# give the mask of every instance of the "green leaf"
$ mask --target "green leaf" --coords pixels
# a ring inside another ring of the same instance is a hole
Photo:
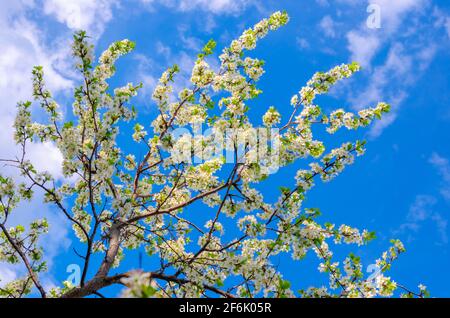
[[[74,125],[72,121],[70,121],[65,123],[64,122],[63,128],[66,129],[73,127]]]

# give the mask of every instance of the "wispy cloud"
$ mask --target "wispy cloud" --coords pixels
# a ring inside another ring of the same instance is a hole
[[[336,37],[336,31],[335,31],[337,26],[336,23],[331,16],[327,15],[324,17],[323,17],[319,24],[319,25],[325,36],[332,38]]]
[[[409,95],[410,91],[432,61],[436,53],[441,48],[442,36],[436,33],[443,25],[436,25],[436,20],[427,13],[434,8],[429,0],[401,0],[397,1],[379,0],[377,1],[368,1],[366,6],[370,3],[377,5],[380,10],[381,28],[369,28],[365,19],[358,27],[348,31],[346,37],[348,42],[347,47],[351,54],[351,59],[361,63],[366,71],[367,84],[361,93],[355,95],[353,91],[348,93],[348,99],[354,108],[358,109],[370,106],[381,100],[388,102],[393,106],[391,114],[375,125],[370,132],[370,137],[374,138],[379,136],[383,130],[394,122],[400,109]]]
[[[257,1],[251,0],[141,0],[142,3],[149,6],[156,4],[161,4],[179,11],[185,11],[200,10],[210,12],[216,14],[237,14],[241,12],[247,7],[251,5],[257,5]]]
[[[448,200],[450,200],[450,164],[448,159],[439,155],[439,154],[434,152],[431,156],[429,160],[429,161],[437,170],[441,178],[441,187],[440,192],[443,197]]]
[[[445,214],[437,212],[439,200],[439,196],[433,195],[427,195],[421,194],[416,196],[415,200],[411,205],[408,213],[406,217],[406,222],[400,226],[400,229],[396,232],[407,233],[417,233],[426,221],[431,221],[435,225],[441,240],[441,243],[448,244],[448,220]],[[434,152],[427,161],[437,170],[440,177],[440,195],[446,200],[450,200],[450,164],[448,159]]]
[[[2,103],[0,110],[0,125],[2,129],[0,136],[0,158],[14,158],[20,151],[13,141],[13,125],[17,102],[30,99],[32,91],[31,80],[31,71],[33,66],[40,65],[44,66],[46,84],[56,97],[64,93],[73,86],[72,80],[65,75],[66,58],[70,56],[67,44],[56,40],[51,43],[46,41],[47,35],[37,22],[29,18],[30,11],[37,10],[35,1],[9,1],[2,3],[2,10],[0,10],[0,43],[2,50],[0,57],[0,99]],[[51,268],[53,258],[67,247],[68,241],[67,236],[68,232],[65,220],[58,212],[43,204],[43,195],[38,190],[34,199],[19,206],[12,214],[8,222],[8,226],[20,223],[26,226],[34,219],[46,217],[51,225],[49,234],[42,238],[42,243],[46,252],[46,260]],[[55,145],[49,142],[44,144],[32,143],[27,148],[27,156],[33,163],[39,171],[48,171],[58,178],[62,178],[62,158],[61,154]],[[5,281],[19,277],[24,274],[24,268],[15,266],[7,266],[0,262],[0,277]],[[1,165],[0,169],[1,173],[18,177],[18,171]]]
[[[8,266],[3,265],[2,267],[0,264],[0,287],[4,286],[4,285],[13,280],[17,279],[17,273],[13,269]]]
[[[410,207],[409,211],[406,217],[406,222],[402,224],[398,230],[393,232],[397,233],[408,233],[410,241],[414,239],[412,233],[417,234],[421,228],[427,222],[431,221],[435,226],[440,238],[440,244],[447,244],[448,242],[447,226],[448,222],[441,214],[435,211],[435,207],[438,201],[434,196],[426,195],[417,195],[414,202]]]
[[[0,111],[0,124],[3,130],[0,139],[0,158],[13,157],[18,150],[13,141],[13,131],[12,126],[16,110],[16,102],[30,99],[32,91],[31,80],[31,71],[33,66],[40,65],[44,66],[46,84],[54,94],[63,92],[72,86],[72,81],[63,75],[64,71],[54,65],[62,65],[63,55],[67,56],[67,45],[56,43],[50,47],[43,40],[45,36],[36,23],[26,18],[27,10],[33,7],[33,6],[17,3],[13,6],[9,7],[0,16],[0,44],[2,48],[2,54],[0,58],[0,72],[2,76],[0,80],[0,97],[2,104]],[[62,172],[59,168],[62,160],[56,147],[52,143],[30,145],[28,154],[33,163],[44,169],[53,173],[58,177],[62,177]]]
[[[137,71],[137,79],[143,83],[143,88],[139,98],[143,98],[147,102],[151,102],[151,96],[163,71],[175,64],[179,65],[180,71],[174,78],[174,82],[173,86],[174,90],[173,95],[176,95],[183,89],[191,86],[190,79],[192,69],[195,63],[195,54],[191,54],[184,50],[178,51],[173,50],[167,45],[159,41],[155,43],[155,50],[158,54],[152,57],[141,54],[135,54],[134,57],[138,64]],[[196,51],[197,47],[196,45],[190,49]],[[189,41],[186,37],[185,41]]]
[[[43,10],[45,14],[52,15],[60,22],[66,25],[69,29],[76,30],[82,29],[87,31],[91,34],[98,36],[102,33],[107,22],[111,20],[113,16],[113,7],[118,6],[120,1],[116,0],[98,0],[94,1],[90,0],[44,0],[43,5]]]
[[[351,53],[351,58],[353,61],[357,61],[364,67],[370,66],[372,59],[375,55],[380,45],[380,40],[378,36],[372,35],[363,34],[360,32],[351,30],[347,34],[348,48]]]

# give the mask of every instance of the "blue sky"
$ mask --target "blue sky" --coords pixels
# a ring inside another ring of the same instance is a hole
[[[336,134],[340,141],[365,138],[369,141],[367,153],[331,183],[318,185],[310,194],[305,206],[321,208],[323,215],[320,220],[347,224],[376,231],[378,239],[358,251],[367,267],[387,248],[391,238],[400,238],[405,244],[407,251],[396,263],[390,274],[395,280],[413,288],[422,283],[428,286],[433,296],[450,296],[449,220],[450,216],[450,58],[450,8],[448,1],[414,0],[337,0],[285,0],[281,1],[227,0],[132,0],[128,1],[50,0],[0,0],[0,75],[0,125],[5,129],[0,138],[0,157],[12,156],[16,150],[10,138],[15,102],[31,98],[30,72],[33,65],[43,65],[48,84],[67,111],[71,109],[70,94],[77,77],[73,70],[69,44],[73,30],[86,29],[97,46],[97,55],[113,41],[127,38],[137,42],[135,51],[119,61],[117,76],[111,84],[121,85],[127,82],[143,82],[144,90],[134,103],[141,114],[150,121],[157,109],[149,97],[161,71],[176,62],[182,68],[182,75],[177,83],[181,87],[187,81],[196,54],[210,38],[216,39],[219,51],[245,29],[276,10],[286,10],[291,18],[289,24],[262,40],[252,55],[266,60],[266,72],[259,85],[265,93],[252,105],[251,113],[257,123],[268,106],[274,105],[287,115],[290,109],[289,100],[316,71],[325,71],[338,64],[356,60],[363,65],[363,71],[334,88],[329,96],[320,98],[319,103],[327,110],[343,107],[350,110],[357,110],[384,101],[393,104],[392,114],[363,133]],[[38,198],[29,206],[22,206],[17,213],[17,222],[31,219],[38,215],[48,215],[53,226],[45,245],[50,254],[52,275],[46,277],[47,285],[57,284],[67,277],[66,266],[77,261],[72,252],[70,229],[58,213],[42,205]],[[322,278],[315,274],[317,265],[312,256],[303,263],[294,263],[280,260],[282,267],[300,289]],[[29,154],[39,168],[49,170],[61,178],[58,166],[61,157],[53,145],[33,145]],[[284,183],[294,184],[293,168],[285,168],[263,189],[267,192]],[[368,3],[376,4],[381,10],[381,28],[368,28]],[[16,269],[0,265],[0,276],[7,279],[17,276]],[[131,267],[137,262],[136,257],[130,257],[126,264]]]

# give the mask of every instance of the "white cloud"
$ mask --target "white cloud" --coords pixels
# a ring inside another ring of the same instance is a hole
[[[410,231],[414,232],[418,232],[425,222],[430,221],[435,225],[440,238],[441,243],[446,244],[448,243],[448,220],[443,214],[435,211],[438,200],[438,196],[425,195],[421,194],[416,196],[415,200],[411,206],[406,217],[406,222],[400,226],[399,232],[406,232]],[[441,184],[440,193],[445,200],[450,200],[450,163],[448,159],[434,152],[427,161],[436,168],[441,178]]]
[[[442,243],[448,243],[448,234],[447,232],[448,220],[446,220],[441,214],[437,214],[432,215],[431,219],[435,222],[438,232],[440,235]]]
[[[433,222],[436,227],[437,231],[439,235],[441,244],[448,244],[448,239],[447,226],[448,222],[441,214],[434,211],[437,200],[435,197],[428,195],[418,195],[413,203],[410,207],[409,211],[406,217],[406,223],[402,224],[397,232],[398,233],[407,233],[411,234],[411,232],[417,233],[427,221]]]
[[[0,266],[0,287],[4,286],[4,285],[13,280],[17,278],[17,275],[15,271],[8,266]]]
[[[240,12],[247,7],[253,4],[258,4],[253,0],[141,0],[141,2],[147,5],[150,5],[158,3],[162,4],[168,7],[173,8],[179,11],[186,11],[199,10],[206,11],[210,12],[214,14],[235,14]]]
[[[361,93],[348,92],[347,97],[355,109],[372,106],[380,101],[385,101],[391,104],[393,110],[382,121],[375,123],[370,132],[370,137],[374,138],[380,135],[384,129],[394,122],[403,103],[408,97],[408,92],[428,67],[440,46],[439,39],[435,36],[436,30],[435,20],[428,15],[426,10],[430,9],[430,4],[428,0],[402,0],[396,1],[381,0],[372,2],[381,8],[381,29],[370,29],[366,24],[365,20],[356,28],[347,32],[347,47],[351,54],[351,60],[358,62],[362,65],[368,82]]]
[[[191,50],[196,52],[200,52],[205,43],[204,43],[198,38],[191,36],[187,35],[188,29],[189,31],[189,26],[185,25],[180,25],[178,28],[179,37],[183,46],[186,50]]]
[[[403,21],[405,15],[424,6],[428,2],[424,0],[399,0],[395,1],[387,0],[379,0],[375,2],[369,1],[367,4],[374,3],[380,7],[381,21],[381,29],[372,29],[368,28],[365,20],[358,29],[349,31],[347,35],[348,44],[348,48],[352,54],[353,59],[365,66],[369,66],[373,56],[376,54],[381,47],[383,43],[389,40],[391,36],[396,36],[395,32]]]
[[[450,16],[448,15],[442,10],[438,7],[436,5],[433,9],[432,16],[435,22],[436,23],[434,23],[437,28],[442,28],[445,32],[449,39],[450,37]]]
[[[360,0],[335,0],[331,2],[336,2],[341,4],[350,5],[354,5],[358,4]],[[330,1],[328,0],[316,0],[316,3],[320,5],[321,6],[326,7],[330,6]]]
[[[351,57],[352,61],[355,61],[359,63],[364,67],[370,66],[373,57],[376,53],[380,45],[380,40],[377,36],[373,35],[366,35],[361,33],[357,31],[351,31],[347,33],[348,48],[352,55]]]
[[[0,44],[2,51],[0,58],[0,99],[2,103],[0,110],[0,126],[2,130],[0,137],[0,158],[14,158],[20,151],[13,141],[13,130],[12,126],[16,110],[16,102],[23,100],[30,100],[32,91],[31,80],[31,71],[33,66],[40,65],[44,66],[45,80],[48,88],[57,96],[64,92],[72,86],[72,81],[63,75],[67,71],[60,68],[69,64],[66,60],[71,55],[66,53],[70,47],[67,43],[56,40],[50,44],[45,42],[46,35],[37,23],[27,18],[29,11],[36,9],[34,1],[2,1],[2,10],[0,10]],[[67,247],[67,225],[62,215],[42,203],[43,199],[42,194],[38,191],[32,201],[21,204],[11,215],[8,225],[20,223],[27,226],[32,219],[47,217],[51,226],[49,234],[43,237],[43,243],[46,254],[46,259],[51,267],[52,258]],[[52,143],[37,144],[27,146],[27,156],[36,166],[40,170],[46,170],[54,174],[58,178],[62,177],[60,168],[62,160],[61,154]],[[9,267],[0,263],[0,276],[6,281],[24,274],[24,269],[20,267]],[[1,165],[0,170],[2,174],[17,175],[17,171]]]
[[[310,46],[309,42],[304,38],[298,37],[296,38],[296,42],[299,48],[302,49],[306,49],[310,47]]]
[[[319,4],[319,5],[324,7],[329,6],[329,4],[327,0],[316,0],[316,3]]]
[[[384,129],[393,123],[403,102],[407,99],[409,90],[427,67],[434,57],[437,49],[433,43],[423,43],[427,48],[418,47],[420,48],[406,47],[402,44],[394,42],[391,46],[387,57],[384,64],[376,67],[370,77],[370,82],[364,91],[360,94],[350,98],[352,100],[355,107],[363,107],[372,106],[380,101],[386,101],[391,104],[392,110],[372,127],[369,133],[372,138],[378,137]]]
[[[134,54],[134,59],[137,63],[136,74],[134,75],[139,81],[143,83],[143,87],[137,97],[139,99],[143,102],[150,102],[153,90],[156,87],[158,80],[157,74],[158,70],[158,65],[154,61],[154,60],[142,54]],[[170,48],[165,46],[160,42],[156,42],[156,51],[160,54],[166,55],[170,54]]]
[[[450,39],[450,18],[447,18],[445,24],[445,28],[448,36]]]
[[[0,111],[0,124],[3,130],[0,139],[0,158],[13,157],[18,150],[13,141],[13,131],[12,126],[16,109],[16,102],[30,99],[32,90],[31,83],[31,70],[34,65],[43,65],[45,74],[45,80],[49,89],[56,94],[70,88],[73,82],[61,75],[60,71],[56,69],[54,65],[61,61],[62,51],[66,51],[64,46],[48,48],[42,41],[43,35],[36,24],[25,18],[24,11],[27,6],[18,6],[14,8],[9,8],[9,12],[0,17],[0,46],[2,46],[2,55],[0,55],[0,71],[2,75],[0,79],[0,98],[3,102]],[[50,144],[40,145],[31,145],[31,160],[46,158],[46,167],[53,169],[61,162],[61,157],[55,154],[58,150]]]
[[[448,159],[444,158],[435,152],[430,156],[429,162],[435,166],[437,168],[438,168],[440,173],[446,182],[450,182],[450,168]]]
[[[449,160],[443,157],[436,153],[433,153],[430,158],[429,161],[438,171],[442,179],[442,185],[440,191],[441,194],[445,199],[450,200],[450,167]]]
[[[335,22],[331,17],[332,16],[326,15],[328,16],[323,17],[319,24],[320,27],[325,35],[328,37],[334,38],[336,35],[336,30],[335,32],[336,27],[336,23]]]
[[[384,64],[376,67],[370,75],[370,82],[363,92],[357,95],[351,96],[350,99],[355,108],[359,109],[372,106],[383,98],[389,97],[391,103],[394,107],[402,101],[405,96],[401,93],[396,85],[394,92],[388,90],[387,88],[392,81],[398,81],[406,84],[412,81],[410,71],[413,65],[413,60],[411,56],[407,54],[403,45],[399,43],[394,43],[390,49]]]
[[[407,221],[414,223],[421,222],[427,219],[431,215],[430,209],[435,205],[437,201],[434,197],[426,195],[418,195],[415,200],[415,201],[411,206],[409,212],[407,216]]]
[[[56,178],[60,180],[64,178],[62,172],[62,165],[63,157],[61,153],[55,146],[55,145],[49,142],[43,143],[30,143],[27,147],[27,155],[34,161],[32,161],[37,171],[46,171],[52,174]]]
[[[369,133],[369,137],[373,139],[380,136],[386,127],[390,126],[395,120],[396,120],[397,116],[394,112],[389,114],[385,115],[382,119],[374,123],[371,127]]]
[[[374,3],[380,6],[381,10],[382,28],[387,30],[389,32],[394,32],[402,22],[404,15],[409,13],[414,10],[419,10],[424,8],[424,6],[428,4],[428,0],[398,0],[394,1],[390,0],[378,0],[374,1],[367,1],[370,3]]]
[[[94,1],[90,0],[44,0],[44,14],[52,15],[60,22],[66,24],[67,27],[73,30],[77,30],[81,29],[97,36],[103,32],[105,24],[111,20],[113,16],[112,9],[119,3],[115,0],[98,0]]]

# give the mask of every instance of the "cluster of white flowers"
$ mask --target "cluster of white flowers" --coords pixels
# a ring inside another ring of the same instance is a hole
[[[142,125],[138,124],[137,123],[134,127],[134,133],[132,136],[134,141],[139,142],[140,142],[144,139],[147,134],[147,133]]]
[[[255,216],[251,215],[246,215],[238,220],[238,226],[240,230],[245,232],[249,236],[253,237],[264,234],[265,230],[265,228],[262,224],[258,222]]]
[[[156,282],[152,279],[150,273],[135,270],[129,273],[129,275],[120,281],[127,287],[123,292],[121,296],[127,298],[149,298],[154,296],[157,290]]]
[[[24,277],[26,278],[17,279],[10,281],[0,288],[0,298],[19,298],[30,293],[33,287],[32,282],[28,277]]]
[[[121,41],[115,42],[106,50],[102,53],[99,59],[99,64],[95,69],[95,73],[96,77],[103,81],[104,81],[114,75],[115,71],[115,67],[114,65],[116,61],[119,57],[128,53],[132,51],[135,47],[135,43],[127,39]],[[107,87],[103,87],[104,90]]]
[[[263,122],[265,126],[270,127],[271,127],[279,123],[281,119],[281,116],[279,112],[272,106],[271,105],[268,110],[263,117]]]
[[[351,129],[356,129],[367,126],[371,123],[374,118],[381,118],[382,114],[389,112],[390,108],[388,104],[384,103],[380,103],[374,108],[369,108],[359,111],[357,116],[350,112],[345,112],[345,110],[341,109],[336,110],[330,114],[329,119],[329,127],[327,127],[327,132],[334,133],[343,126],[350,130]]]
[[[186,176],[186,180],[187,184],[191,189],[196,190],[206,190],[211,188],[217,185],[218,183],[217,177],[213,174],[221,168],[224,163],[223,158],[215,158],[211,160],[196,166],[195,167],[191,166],[188,171]]]
[[[281,26],[286,24],[289,19],[288,15],[284,12],[279,11],[272,14],[269,19],[264,19],[259,22],[251,29],[246,30],[239,38],[231,43],[230,50],[232,52],[235,54],[239,54],[244,49],[251,50],[255,48],[257,40],[258,40],[266,36],[269,30],[276,30]],[[225,58],[225,56],[222,56],[222,62]]]
[[[169,186],[165,186],[162,191],[156,194],[155,199],[159,207],[163,209],[169,209],[175,207],[179,205],[183,202],[187,202],[191,196],[190,190],[186,189],[173,189]]]
[[[327,72],[319,72],[315,74],[307,84],[307,86],[303,87],[298,94],[293,96],[291,100],[291,104],[296,107],[299,106],[299,103],[306,105],[311,105],[317,95],[327,93],[332,85],[333,85],[340,80],[350,77],[353,73],[359,71],[360,67],[356,62],[351,64],[344,64],[337,66],[331,70]]]
[[[72,226],[76,236],[78,237],[81,242],[85,242],[87,241],[87,237],[85,235],[85,231],[84,233],[83,229],[89,232],[92,220],[92,216],[84,210],[74,209],[73,214],[74,212],[74,214],[73,218],[79,223],[77,224],[73,224]]]
[[[297,185],[301,191],[306,191],[310,189],[314,186],[313,173],[309,170],[299,170],[296,175],[295,178],[297,182]]]
[[[251,79],[254,81],[258,81],[260,77],[264,74],[264,68],[263,70],[264,61],[257,59],[246,57],[244,61],[243,60],[243,65],[245,72],[249,77]]]
[[[224,234],[224,230],[223,225],[219,222],[215,222],[212,220],[208,220],[205,225],[205,228],[210,229],[211,229],[212,227],[213,231],[217,231],[222,235]]]
[[[382,276],[384,275],[380,275],[376,277],[376,288],[378,289],[378,293],[380,296],[387,297],[392,296],[393,292],[397,289],[397,284],[388,277]]]
[[[31,128],[30,129],[31,123],[31,114],[30,110],[31,102],[21,102],[17,104],[17,111],[14,123],[14,138],[16,143],[20,143],[28,139],[31,139],[33,135]]]
[[[124,274],[122,282],[127,288],[122,295],[126,297],[197,297],[217,293],[223,296],[229,293],[244,297],[292,297],[296,295],[273,263],[273,256],[289,253],[294,260],[302,260],[310,251],[320,259],[319,271],[329,274],[329,287],[312,287],[298,293],[306,297],[364,297],[391,296],[398,285],[383,274],[404,249],[400,241],[393,241],[393,246],[376,261],[382,272],[373,283],[363,277],[361,260],[352,253],[342,261],[334,261],[333,247],[341,243],[363,245],[375,237],[373,233],[346,225],[319,224],[316,218],[320,215],[319,209],[303,207],[307,193],[319,178],[328,182],[365,152],[365,142],[345,143],[335,149],[326,149],[326,143],[312,133],[316,123],[332,134],[341,128],[354,129],[366,126],[389,111],[389,105],[382,103],[354,114],[341,109],[331,112],[328,117],[314,101],[316,96],[328,92],[332,85],[360,70],[357,63],[340,65],[327,72],[319,72],[290,100],[295,109],[284,124],[280,112],[271,105],[262,116],[263,127],[255,129],[248,115],[250,101],[263,93],[256,84],[264,73],[264,61],[244,56],[271,30],[277,29],[288,22],[288,14],[276,12],[245,32],[221,52],[219,70],[214,71],[209,60],[217,43],[211,40],[206,44],[193,66],[188,88],[174,91],[174,78],[180,69],[175,65],[162,74],[152,94],[158,113],[151,123],[135,121],[136,109],[128,104],[143,85],[130,84],[110,90],[106,80],[115,74],[115,60],[133,49],[134,43],[128,40],[113,43],[102,55],[95,66],[92,46],[84,32],[76,32],[73,50],[83,81],[75,90],[73,106],[74,120],[63,123],[56,103],[46,88],[42,67],[33,69],[33,95],[47,114],[51,124],[34,123],[31,119],[31,102],[19,103],[14,125],[16,142],[24,147],[29,141],[54,142],[63,154],[63,174],[77,178],[60,182],[45,172],[40,172],[25,158],[13,161],[31,182],[15,185],[11,178],[0,177],[0,198],[5,204],[0,205],[0,224],[5,224],[13,208],[22,200],[30,200],[36,186],[45,191],[44,199],[60,208],[69,219],[78,239],[87,244],[86,270],[91,253],[106,253],[101,270],[117,267],[130,250],[144,249],[149,256],[159,257],[161,267],[153,272],[132,271]],[[47,220],[32,221],[28,229],[23,226],[6,227],[0,231],[0,261],[16,263],[22,260],[11,239],[20,241],[37,274],[45,269],[41,248],[37,246],[38,238],[48,230]],[[294,188],[280,187],[281,193],[273,203],[267,203],[258,184],[279,168],[292,163],[304,158],[308,165],[296,171]],[[31,292],[29,279],[13,281],[0,289],[0,296]],[[119,148],[119,127],[144,150],[130,155]],[[212,215],[202,210],[201,224],[186,211],[192,205],[201,203],[215,210]],[[83,289],[64,283],[64,287],[51,290],[48,294],[53,297]],[[206,124],[213,134],[190,134],[189,125],[194,131]],[[229,226],[234,226],[239,236],[231,240]],[[426,287],[419,286],[420,295],[427,295]],[[225,165],[232,156],[233,166]],[[69,201],[72,209],[64,207]],[[164,277],[169,271],[176,274]]]
[[[41,235],[48,232],[49,225],[46,219],[40,219],[31,221],[27,228],[20,224],[11,227],[7,225],[13,211],[17,206],[20,201],[31,199],[32,193],[32,187],[24,183],[16,184],[11,177],[5,177],[0,174],[0,242],[0,262],[5,262],[11,264],[16,264],[25,260],[32,266],[33,273],[29,269],[27,274],[20,278],[7,282],[2,282],[2,288],[0,288],[0,297],[21,297],[30,293],[33,285],[33,276],[48,269],[43,258],[43,249],[38,244]],[[41,292],[43,287],[40,287]]]
[[[61,115],[58,110],[59,106],[52,98],[50,91],[45,88],[45,84],[43,76],[43,70],[42,66],[35,66],[32,71],[33,79],[33,97],[41,102],[41,107],[47,112],[49,116],[51,121],[55,121],[59,119]]]
[[[340,233],[335,236],[335,242],[337,243],[341,241],[343,239],[344,242],[348,244],[355,244],[362,245],[364,241],[363,236],[361,235],[359,230],[355,228],[351,228],[350,226],[346,225],[341,225],[338,231],[338,233]]]
[[[167,108],[169,96],[172,93],[173,89],[169,82],[173,82],[174,75],[180,71],[177,65],[175,65],[170,68],[163,73],[160,78],[159,83],[155,88],[152,95],[152,98],[158,105],[162,110],[166,110]]]
[[[191,81],[194,84],[198,87],[204,87],[209,84],[211,83],[215,76],[215,71],[211,70],[209,66],[203,59],[198,59],[200,60],[197,60],[192,70]]]

